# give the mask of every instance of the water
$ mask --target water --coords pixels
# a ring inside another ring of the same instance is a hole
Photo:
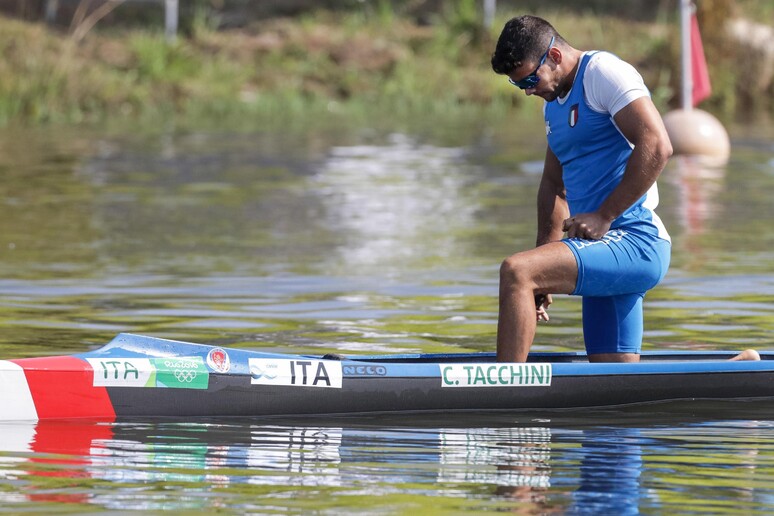
[[[74,353],[98,347],[122,331],[197,342],[275,351],[353,353],[471,351],[494,349],[498,266],[503,256],[534,243],[534,201],[545,140],[524,124],[451,121],[414,127],[299,129],[164,131],[9,130],[0,134],[0,359]],[[648,407],[603,413],[576,412],[285,420],[123,421],[115,423],[0,424],[0,509],[68,512],[177,509],[260,513],[435,513],[508,509],[529,514],[573,512],[632,513],[773,511],[772,409],[764,404],[722,404]],[[767,349],[774,326],[774,207],[774,129],[732,127],[733,157],[727,168],[711,169],[685,159],[673,159],[661,179],[661,215],[674,238],[673,266],[664,282],[646,298],[645,349]],[[554,302],[551,323],[541,327],[534,350],[582,350],[578,301],[565,295]]]
[[[601,514],[755,512],[771,512],[774,438],[772,420],[744,420],[752,410],[771,418],[771,406],[740,407],[729,403],[695,407],[640,408],[638,412],[588,413],[477,414],[473,426],[470,417],[431,418],[420,416],[294,420],[137,421],[111,424],[49,422],[36,425],[0,424],[4,452],[0,456],[0,503],[8,511],[48,507],[65,512],[92,510],[200,510],[264,514],[343,514],[449,513],[492,510],[533,514],[597,512]],[[718,410],[730,419],[718,419]]]

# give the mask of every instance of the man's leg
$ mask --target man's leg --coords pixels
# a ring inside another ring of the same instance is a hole
[[[501,362],[526,362],[535,334],[537,318],[535,294],[569,294],[575,290],[578,270],[575,256],[566,244],[559,242],[553,242],[533,249],[512,255],[503,262],[500,271],[499,313],[497,343],[497,360]]]
[[[576,239],[567,240],[576,254],[580,269],[575,295],[583,296],[583,329],[587,354],[591,362],[624,362],[639,361],[643,331],[643,310],[642,303],[644,294],[659,282],[668,269],[671,246],[669,242],[653,236],[633,231],[619,229],[609,231],[601,241],[591,241]]]
[[[588,357],[590,362],[638,362],[641,347],[643,331],[643,308],[642,303],[644,294],[636,293],[605,297],[584,297],[582,302],[583,308],[583,332]]]

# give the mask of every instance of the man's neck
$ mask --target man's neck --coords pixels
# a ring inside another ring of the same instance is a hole
[[[575,80],[583,52],[574,48],[565,55],[570,59],[566,59],[568,66],[572,65],[571,69],[560,84],[559,93],[558,98],[564,98],[572,88]]]

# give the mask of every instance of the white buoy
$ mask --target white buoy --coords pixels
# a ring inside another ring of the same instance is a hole
[[[727,132],[721,123],[711,114],[693,107],[693,88],[691,44],[691,18],[694,7],[691,0],[681,0],[680,4],[681,22],[681,47],[682,88],[681,93],[682,109],[669,112],[664,118],[664,123],[673,147],[674,154],[691,155],[699,157],[704,164],[716,166],[722,166],[727,162],[730,155],[730,142]]]
[[[701,162],[708,165],[723,165],[728,161],[730,154],[730,140],[727,132],[717,118],[705,111],[697,109],[678,109],[668,113],[662,118],[673,147],[674,154],[691,155],[699,157]]]

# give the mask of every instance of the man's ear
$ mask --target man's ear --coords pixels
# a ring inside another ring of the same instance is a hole
[[[557,65],[561,64],[563,58],[563,54],[561,50],[557,47],[552,47],[549,51],[548,55],[555,64]]]

